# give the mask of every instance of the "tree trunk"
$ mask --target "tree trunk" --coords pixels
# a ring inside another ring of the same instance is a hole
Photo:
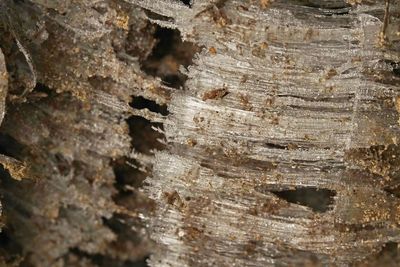
[[[190,9],[164,1],[135,1],[140,5],[165,17],[157,23],[180,29],[184,38],[204,47],[188,70],[188,80],[183,91],[175,92],[168,106],[170,114],[164,126],[169,151],[157,152],[153,177],[149,178],[146,190],[158,204],[156,218],[150,219],[154,239],[163,247],[152,257],[151,266],[256,266],[346,265],[361,260],[399,241],[400,203],[396,195],[398,189],[399,91],[398,61],[398,20],[391,16],[399,11],[398,2],[371,1],[355,5],[341,1],[218,1],[213,5],[206,1],[195,1]]]
[[[397,247],[400,237],[400,190],[399,171],[400,109],[399,0],[346,1],[342,0],[209,0],[177,1],[173,0],[29,1],[0,0],[1,15],[0,92],[0,108],[6,110],[0,137],[1,162],[4,168],[1,181],[4,228],[1,238],[3,264],[27,266],[139,266],[150,253],[148,265],[155,266],[397,266],[400,259]]]

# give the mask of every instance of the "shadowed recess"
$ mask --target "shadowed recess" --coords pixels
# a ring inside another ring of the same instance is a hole
[[[18,263],[21,259],[20,255],[22,250],[22,249],[19,244],[16,243],[10,235],[9,233],[10,229],[9,228],[14,226],[11,225],[6,228],[3,228],[1,233],[0,234],[0,247],[1,245],[0,254],[0,263],[1,261],[7,264],[6,266],[18,266]]]
[[[179,31],[177,30],[168,29],[157,26],[154,36],[158,43],[154,47],[149,57],[145,60],[141,62],[142,70],[148,74],[153,76],[160,77],[163,82],[168,86],[175,88],[182,88],[187,78],[180,70],[180,66],[187,67],[192,63],[193,55],[200,50],[196,45],[191,43],[182,41]]]
[[[312,7],[316,8],[331,9],[339,9],[348,7],[351,5],[345,0],[327,0],[323,1],[319,0],[295,0],[289,2],[293,2],[296,4]]]
[[[287,202],[296,204],[304,206],[311,208],[314,212],[325,212],[331,209],[334,202],[334,197],[336,194],[335,192],[327,189],[320,189],[314,188],[308,187],[310,188],[297,188],[293,190],[271,191],[274,194],[280,198],[286,200]]]
[[[191,4],[192,0],[180,0],[180,2],[181,2],[185,5],[189,7],[192,7],[192,2]]]
[[[392,62],[390,63],[393,69],[393,71],[392,69],[394,75],[400,77],[400,63],[398,62]]]
[[[164,145],[156,139],[163,139],[164,135],[152,129],[152,126],[157,127],[162,127],[161,123],[154,123],[141,117],[137,116],[133,116],[128,119],[128,123],[130,130],[130,135],[132,138],[132,147],[134,147],[136,151],[141,153],[148,154],[152,154],[152,150],[160,150],[164,149]]]
[[[165,116],[168,115],[167,105],[160,105],[155,102],[156,101],[149,100],[141,96],[135,96],[130,104],[133,108],[141,110],[146,108],[151,111],[154,112],[159,113]]]
[[[27,211],[17,203],[10,198],[11,195],[4,188],[11,184],[13,184],[15,181],[5,169],[0,165],[0,175],[1,189],[0,189],[2,209],[1,214],[2,215],[0,223],[2,229],[0,235],[0,266],[4,266],[1,263],[6,263],[6,266],[23,266],[18,264],[21,260],[22,246],[13,237],[18,230],[12,222],[12,219],[10,219],[10,210],[16,211],[21,216],[25,216],[28,218],[30,215],[28,211]]]
[[[132,261],[128,260],[124,261],[120,261],[120,260],[98,254],[90,254],[80,250],[77,248],[73,248],[75,249],[71,249],[72,254],[73,254],[79,258],[84,258],[88,260],[92,263],[95,264],[100,267],[146,267],[148,266],[147,262],[147,258],[142,260],[136,261]]]
[[[18,159],[20,159],[20,156],[23,150],[24,150],[24,146],[21,144],[15,139],[9,135],[8,134],[0,133],[0,153],[4,155]]]

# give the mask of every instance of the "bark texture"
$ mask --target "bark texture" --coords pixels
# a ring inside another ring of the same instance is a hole
[[[158,202],[157,217],[150,220],[153,238],[164,247],[151,258],[151,266],[258,266],[343,265],[354,264],[399,240],[400,204],[397,194],[398,186],[399,95],[398,54],[398,1],[364,1],[355,5],[342,1],[194,1],[190,9],[167,1],[135,1],[140,5],[165,17],[157,23],[179,29],[185,38],[204,48],[187,72],[189,78],[183,91],[175,92],[169,105],[170,114],[164,128],[170,151],[157,153],[153,177],[148,179],[147,192]]]
[[[135,189],[144,175],[132,167],[135,163],[131,137],[136,125],[129,125],[127,120],[140,111],[130,106],[132,96],[144,96],[162,103],[167,100],[161,81],[148,76],[140,70],[139,57],[146,58],[156,43],[154,36],[155,26],[150,25],[143,10],[131,5],[115,1],[1,1],[1,46],[9,74],[8,96],[6,117],[2,125],[0,140],[1,162],[7,172],[2,173],[1,190],[5,225],[2,236],[3,257],[4,265],[39,266],[133,266],[139,261],[139,266],[144,264],[143,260],[149,253],[151,243],[139,219],[139,215],[152,207],[151,202]],[[4,60],[1,53],[0,62],[1,83],[0,88],[1,114],[4,109],[4,101],[7,83]],[[150,161],[142,160],[144,165],[136,164],[145,173]],[[144,139],[141,146],[147,146]]]
[[[67,0],[0,0],[0,162],[4,168],[1,173],[2,221],[0,265],[15,266],[145,266],[144,258],[151,254],[148,265],[156,266],[398,266],[400,259],[397,244],[400,238],[400,188],[399,175],[400,107],[399,0],[200,0],[188,1],[166,0]]]

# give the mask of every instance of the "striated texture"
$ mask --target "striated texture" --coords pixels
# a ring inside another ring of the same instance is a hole
[[[0,5],[0,26],[1,50],[5,53],[0,55],[0,112],[3,119],[5,95],[8,89],[6,116],[1,127],[0,142],[0,162],[3,166],[0,190],[4,208],[4,228],[0,237],[1,249],[0,265],[43,266],[143,266],[152,246],[139,216],[152,209],[153,203],[136,189],[145,174],[150,171],[151,160],[136,161],[134,157],[145,158],[141,153],[131,153],[137,141],[131,141],[135,131],[142,130],[128,120],[134,115],[161,119],[163,115],[133,108],[130,104],[132,97],[145,97],[164,104],[168,98],[168,87],[161,84],[161,80],[147,75],[140,68],[140,61],[148,57],[157,41],[154,37],[155,26],[149,23],[142,9],[116,1],[15,1],[1,0]]]
[[[2,207],[0,243],[0,266],[145,266],[145,258],[153,253],[148,263],[153,266],[397,266],[399,261],[400,218],[399,149],[400,131],[399,0],[198,0],[188,1],[166,0],[19,0],[0,0],[0,165],[0,188]]]
[[[357,262],[372,254],[376,255],[384,246],[400,241],[400,202],[398,198],[399,130],[399,72],[398,1],[354,1],[362,4],[340,1],[195,1],[190,8],[171,1],[131,1],[164,17],[155,20],[161,25],[179,29],[185,38],[204,48],[197,56],[187,72],[189,78],[183,91],[174,92],[168,107],[170,114],[164,128],[169,151],[157,153],[153,176],[147,179],[146,191],[158,202],[156,217],[150,219],[152,236],[162,247],[151,259],[151,266],[256,266],[345,265]]]

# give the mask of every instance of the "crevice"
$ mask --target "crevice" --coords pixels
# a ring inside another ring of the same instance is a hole
[[[0,266],[3,266],[1,260],[2,260],[9,264],[8,266],[32,266],[25,262],[25,257],[26,255],[23,250],[24,246],[16,237],[21,233],[20,225],[17,218],[28,221],[32,219],[32,215],[33,213],[31,209],[25,205],[24,200],[20,198],[16,192],[22,184],[29,186],[29,188],[33,188],[33,183],[30,181],[17,181],[11,177],[10,173],[0,166],[0,177],[1,185],[0,189],[2,210],[1,219],[0,248]]]
[[[114,214],[110,219],[103,219],[103,224],[113,231],[117,235],[117,239],[111,243],[109,251],[108,251],[110,255],[114,255],[121,259],[121,258],[128,259],[133,256],[134,258],[146,260],[149,255],[150,249],[150,243],[146,236],[143,232],[144,227],[142,223],[139,219],[130,217],[123,215],[118,215]]]
[[[35,87],[32,92],[28,95],[29,99],[29,100],[36,99],[40,99],[40,98],[52,96],[56,94],[56,92],[50,88],[46,86],[47,85],[41,83],[37,83]]]
[[[113,163],[113,169],[115,174],[116,180],[116,188],[120,191],[126,191],[125,187],[123,186],[128,185],[133,188],[139,188],[142,184],[148,174],[138,169],[131,166],[127,163],[128,159],[124,157],[117,160]],[[140,163],[139,163],[135,161],[132,165],[136,166],[140,166]],[[130,158],[129,161],[133,161]]]
[[[287,145],[283,145],[272,143],[265,143],[265,145],[263,145],[267,148],[272,149],[278,149],[287,150],[288,148],[288,146]]]
[[[148,109],[153,112],[155,112],[165,116],[168,115],[167,105],[160,105],[155,102],[156,101],[149,100],[141,96],[135,96],[130,104],[132,107],[139,110],[147,108]]]
[[[311,208],[315,212],[325,212],[332,209],[334,201],[334,197],[336,194],[334,191],[326,189],[321,189],[309,187],[303,187],[290,190],[284,190],[270,191],[274,194],[280,198],[286,200],[287,202],[296,204],[304,206]]]
[[[193,0],[180,0],[180,2],[187,6],[191,8],[193,3],[192,4]]]
[[[400,63],[398,62],[390,62],[389,64],[391,65],[393,74],[397,77],[400,77]]]
[[[116,267],[146,267],[148,266],[147,262],[148,256],[144,259],[138,261],[124,260],[115,259],[111,257],[100,254],[90,254],[81,250],[77,248],[71,248],[70,252],[80,258],[85,258],[89,260],[94,264],[100,267],[107,267],[111,266]]]
[[[283,98],[293,98],[301,100],[307,102],[318,102],[337,103],[341,103],[350,101],[355,97],[353,93],[350,94],[346,96],[331,98],[333,97],[325,97],[321,96],[317,97],[309,97],[300,95],[280,94],[276,95],[276,97]]]
[[[157,29],[155,30],[154,37],[157,41],[157,43],[154,47],[149,57],[141,61],[142,69],[144,71],[148,74],[153,76],[160,77],[161,79],[168,87],[179,88],[183,87],[187,77],[180,70],[181,65],[186,68],[192,64],[192,60],[195,53],[199,51],[199,48],[195,45],[191,43],[182,41],[180,34],[178,30],[168,29],[157,26]]]
[[[327,17],[331,17],[336,18],[340,16],[345,16],[349,14],[352,10],[352,6],[345,0],[331,0],[327,1],[313,0],[290,0],[284,5],[290,5],[297,6],[296,9],[300,9],[298,8],[301,7],[302,12],[296,12],[295,17],[303,20],[307,20],[309,16]],[[344,24],[341,24],[342,27],[348,27]]]
[[[328,1],[314,0],[296,0],[292,2],[294,2],[299,5],[316,8],[325,9],[339,10],[347,8],[349,8],[352,6],[345,0],[332,0]]]
[[[147,176],[151,175],[151,170],[146,169],[144,170],[140,163],[132,159],[120,158],[113,163],[113,168],[115,176],[115,181],[114,185],[118,192],[112,197],[114,202],[118,205],[126,208],[126,209],[138,212],[145,214],[149,214],[154,206],[154,202],[145,196],[139,189],[142,185]],[[143,228],[146,226],[142,225],[140,226]]]
[[[162,123],[154,123],[139,116],[132,116],[127,121],[130,130],[131,146],[133,149],[133,153],[139,154],[139,158],[137,160],[133,155],[129,158],[123,157],[113,162],[113,168],[115,176],[115,188],[119,191],[113,197],[113,199],[117,205],[123,206],[129,210],[134,210],[138,212],[148,213],[153,210],[154,203],[142,193],[138,190],[147,176],[151,176],[151,169],[152,165],[151,158],[153,157],[156,150],[163,150],[166,146],[159,141],[165,139],[165,136],[160,132],[153,129],[154,128],[163,128]]]
[[[152,129],[152,126],[158,128],[163,128],[162,123],[154,123],[148,120],[138,116],[132,116],[127,120],[130,130],[130,135],[132,139],[132,146],[137,152],[142,153],[148,155],[152,155],[154,150],[163,150],[166,146],[157,140],[164,139],[163,134]]]
[[[115,242],[117,246],[119,242],[122,243],[129,242],[136,247],[139,247],[143,242],[143,240],[135,229],[143,227],[137,219],[133,218],[129,218],[125,216],[119,215],[115,215],[109,219],[103,219],[103,223],[115,233],[118,235],[118,240]],[[136,220],[136,222],[132,221]]]
[[[2,262],[3,263],[8,264],[5,266],[22,266],[18,264],[21,260],[22,249],[20,245],[14,240],[10,233],[12,225],[10,225],[6,227],[2,226],[2,229],[0,235],[0,266]]]
[[[149,19],[154,20],[163,21],[172,23],[174,22],[174,18],[162,15],[154,12],[150,10],[144,10],[144,11],[146,15]]]
[[[25,151],[25,146],[20,143],[10,135],[4,133],[0,133],[0,154],[2,154],[6,156],[12,157],[16,159],[21,160],[21,154],[22,156],[24,149]]]

